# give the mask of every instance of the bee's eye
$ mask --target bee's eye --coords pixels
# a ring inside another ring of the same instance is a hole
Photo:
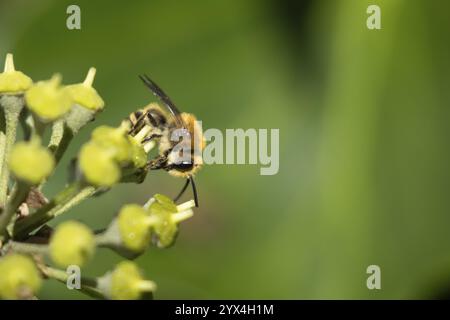
[[[183,162],[175,164],[173,167],[178,170],[181,171],[188,171],[192,169],[193,167],[193,165],[191,161],[183,161]]]

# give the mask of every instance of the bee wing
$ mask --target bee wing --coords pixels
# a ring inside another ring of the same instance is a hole
[[[163,90],[154,82],[146,75],[144,74],[145,75],[140,75],[139,77],[144,83],[152,92],[157,98],[161,100],[170,112],[174,117],[176,121],[178,127],[180,127],[180,128],[185,126],[183,121],[181,117],[181,113],[175,105]]]

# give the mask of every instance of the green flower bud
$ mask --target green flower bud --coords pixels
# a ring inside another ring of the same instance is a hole
[[[34,139],[29,142],[19,142],[14,145],[9,158],[9,167],[13,174],[19,179],[29,184],[34,185],[38,184],[48,177],[53,170],[55,163],[53,156],[46,148],[41,146],[38,139]]]
[[[153,230],[157,236],[157,241],[156,243],[158,247],[163,248],[170,246],[174,242],[178,232],[178,224],[183,221],[193,216],[192,208],[195,206],[195,202],[192,200],[178,206],[168,197],[157,193],[150,202],[148,209],[149,215],[152,219],[151,225]]]
[[[33,86],[26,92],[25,97],[28,108],[44,121],[52,121],[57,119],[69,111],[73,102],[67,90],[60,86],[61,80],[61,75],[54,75],[50,80],[39,82]]]
[[[97,92],[92,86],[95,76],[96,72],[96,68],[90,68],[87,76],[84,82],[79,84],[70,85],[66,87],[70,95],[75,103],[88,109],[93,110],[101,110],[104,106],[104,101]]]
[[[0,73],[0,94],[4,93],[9,94],[19,94],[29,89],[32,85],[32,80],[27,76],[20,71],[16,71],[14,66],[13,55],[9,53],[6,57],[4,71],[3,73]]]
[[[86,180],[93,185],[103,187],[109,187],[118,182],[121,176],[120,168],[114,159],[114,155],[111,151],[100,146],[94,142],[89,142],[83,146],[80,152],[79,159],[79,166]]]
[[[150,236],[151,234],[149,217],[146,211],[141,206],[134,204],[124,205],[120,211],[118,217],[118,225],[121,238],[124,246],[128,249],[135,252],[143,252],[148,246],[150,242]]]
[[[66,267],[70,265],[75,265],[82,266],[93,256],[95,249],[95,240],[94,235],[91,230],[81,223],[74,221],[68,221],[60,224],[56,229],[51,238],[49,246],[50,254],[51,259],[58,265],[62,267]]]
[[[132,145],[128,138],[127,132],[124,127],[115,128],[107,126],[100,126],[95,129],[92,134],[92,140],[100,146],[110,150],[116,160],[120,162],[126,162],[131,160],[132,154]]]
[[[133,165],[137,168],[143,168],[147,163],[147,154],[141,144],[136,142],[131,136],[127,136],[131,144],[131,159],[133,163]]]
[[[27,256],[16,254],[10,254],[0,259],[0,298],[5,299],[19,299],[30,298],[41,288],[41,280],[40,275],[33,261]]]
[[[156,202],[150,206],[150,212],[152,216],[157,217],[157,219],[153,226],[153,229],[156,234],[158,238],[156,243],[158,247],[163,248],[168,247],[173,244],[176,238],[178,231],[177,224],[173,222],[171,218],[172,214],[170,211],[165,210],[163,206]]]
[[[177,207],[173,200],[167,196],[166,196],[162,194],[155,194],[153,198],[159,204],[166,210],[170,212],[177,212]]]
[[[135,264],[129,261],[123,261],[117,265],[111,275],[110,294],[110,298],[117,300],[131,300],[140,299],[144,297],[146,293],[152,292],[156,290],[156,284],[153,282],[148,280],[144,280],[139,270]]]

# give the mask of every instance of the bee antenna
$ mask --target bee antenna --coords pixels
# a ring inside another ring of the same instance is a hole
[[[185,184],[179,193],[174,199],[174,202],[177,202],[182,195],[183,195],[186,190],[188,186],[191,181],[189,178],[187,180],[186,178],[186,182]]]
[[[194,196],[195,206],[198,207],[198,198],[196,186],[194,180],[192,176],[191,176],[187,178],[186,182],[181,190],[178,195],[174,198],[174,202],[178,201],[181,196],[183,195],[190,183],[192,184],[193,194]]]
[[[194,197],[195,202],[195,206],[198,207],[199,207],[198,200],[198,198],[196,186],[194,182],[194,180],[192,176],[190,176],[189,179],[191,183]]]

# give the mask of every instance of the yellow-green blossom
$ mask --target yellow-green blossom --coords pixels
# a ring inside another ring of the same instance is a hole
[[[0,93],[12,94],[16,94],[21,93],[27,90],[31,87],[32,83],[31,78],[27,76],[23,73],[19,71],[16,71],[14,66],[13,55],[9,53],[6,57],[4,71],[3,73],[0,73]]]
[[[104,106],[104,101],[97,92],[92,86],[95,76],[96,72],[96,68],[90,68],[87,76],[84,82],[82,83],[67,86],[66,88],[71,96],[75,103],[88,109],[95,110],[101,110]]]
[[[34,139],[29,142],[19,142],[14,145],[9,158],[9,167],[13,174],[19,179],[33,185],[37,184],[41,182],[50,175],[54,167],[55,163],[53,156],[46,148],[41,146],[39,140]]]
[[[117,300],[132,300],[141,299],[145,294],[156,290],[156,285],[154,282],[144,279],[136,265],[129,261],[123,261],[116,266],[111,275],[110,298]]]
[[[126,248],[135,252],[143,252],[148,246],[150,242],[150,234],[151,236],[150,225],[151,221],[146,211],[141,206],[134,204],[124,205],[120,211],[118,217],[118,225],[120,234],[123,244]]]
[[[79,166],[86,180],[93,185],[103,187],[110,187],[119,181],[121,174],[120,168],[114,158],[114,153],[92,141],[84,145],[80,151],[79,160]]]
[[[82,266],[93,256],[95,249],[95,240],[94,235],[90,229],[81,223],[74,221],[68,221],[60,224],[55,231],[51,238],[49,247],[50,249],[50,255],[53,261],[58,265],[62,267],[66,267],[70,265],[75,265]]]
[[[28,108],[44,121],[52,121],[59,118],[69,111],[73,103],[70,94],[61,85],[61,75],[54,75],[49,81],[41,81],[32,86],[26,93],[25,97]]]
[[[80,153],[80,167],[85,176],[87,181],[94,185],[107,187],[111,186],[120,180],[121,176],[121,169],[125,168],[129,168],[130,164],[137,168],[141,168],[145,166],[147,162],[147,156],[143,148],[132,140],[128,134],[128,129],[126,125],[122,125],[117,128],[106,126],[101,126],[95,129],[92,134],[91,141],[86,144],[82,149]]]
[[[166,210],[170,212],[177,212],[177,206],[173,200],[167,196],[166,196],[162,194],[155,194],[153,197],[154,201],[160,205]]]
[[[16,254],[10,254],[0,259],[0,298],[5,299],[17,299],[30,298],[38,291],[41,286],[41,280],[40,275],[33,261],[27,256]]]
[[[128,137],[126,129],[122,127],[117,128],[106,126],[100,126],[95,129],[92,134],[92,140],[100,146],[104,148],[109,150],[116,160],[120,162],[126,162],[131,160],[132,156],[132,145]]]
[[[142,145],[142,144],[135,142],[137,141],[130,136],[128,136],[128,138],[131,144],[131,159],[133,163],[133,165],[137,168],[143,168],[147,163],[147,154],[144,149]]]
[[[182,221],[187,219],[193,216],[193,212],[192,209],[195,205],[194,201],[189,201],[178,206],[169,198],[160,194],[154,196],[148,209],[149,215],[152,219],[152,227],[157,236],[157,246],[162,248],[170,246],[174,241],[178,232],[178,224]]]

